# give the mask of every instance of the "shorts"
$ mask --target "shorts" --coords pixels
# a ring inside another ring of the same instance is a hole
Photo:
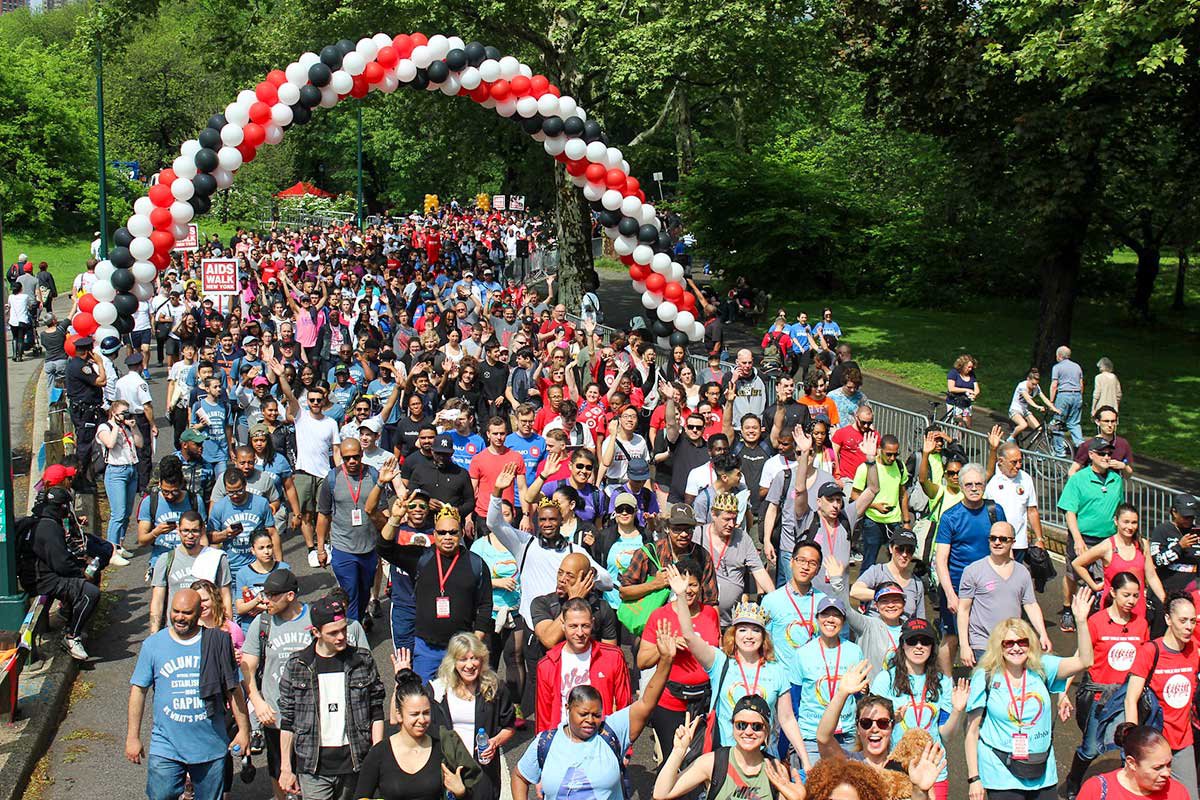
[[[946,411],[953,419],[962,418],[971,414],[972,410],[972,406],[962,407],[950,404],[946,404]]]
[[[164,353],[167,355],[176,356],[180,354],[182,344],[180,340],[173,337],[167,337],[164,342]]]
[[[267,758],[268,773],[272,779],[278,779],[281,766],[281,734],[278,728],[263,725],[262,730]]]
[[[958,636],[956,614],[949,611],[946,596],[944,590],[939,587],[938,593],[939,597],[939,624],[943,637],[948,636]]]
[[[152,336],[152,332],[149,328],[145,330],[133,331],[130,335],[130,340],[134,349],[138,349],[144,346],[149,346]]]
[[[293,481],[298,497],[301,513],[312,512],[316,511],[317,496],[324,481],[324,477],[317,477],[302,471],[296,471],[293,475]]]
[[[1080,555],[1075,549],[1074,540],[1069,534],[1066,538],[1066,561],[1069,566],[1073,560]],[[1084,535],[1082,537],[1085,547],[1089,548],[1102,541],[1108,537],[1095,537]],[[1074,577],[1072,570],[1071,576]]]

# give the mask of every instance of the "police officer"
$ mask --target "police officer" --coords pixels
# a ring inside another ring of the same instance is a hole
[[[144,493],[148,486],[153,465],[152,458],[153,443],[158,433],[154,420],[152,397],[147,384],[141,373],[144,359],[141,352],[135,352],[124,359],[128,369],[127,373],[118,379],[115,384],[117,399],[123,400],[129,404],[129,410],[135,421],[142,438],[142,446],[137,448],[138,462],[138,491]]]
[[[110,336],[103,339],[99,344],[100,361],[104,369],[106,377],[106,384],[103,390],[103,407],[107,410],[117,398],[117,383],[119,376],[112,359],[119,354],[121,347],[121,340],[115,336]]]
[[[102,418],[103,389],[108,380],[100,356],[93,351],[93,340],[89,337],[82,337],[75,342],[76,354],[67,362],[65,386],[72,421],[76,435],[76,448],[79,463],[85,474],[75,484],[76,491],[94,493],[95,485],[89,472],[90,459],[97,427]]]

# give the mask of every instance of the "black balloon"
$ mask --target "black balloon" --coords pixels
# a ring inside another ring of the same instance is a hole
[[[536,115],[532,117],[526,118],[519,118],[522,129],[527,133],[531,135],[540,132],[542,129],[542,119]]]
[[[606,210],[600,200],[590,202],[590,206],[592,210],[598,213]]]
[[[351,52],[355,51],[356,47],[355,43],[348,39],[343,39],[336,42],[336,47],[343,56]]]
[[[299,105],[310,109],[319,105],[321,98],[321,90],[312,85],[306,85],[299,90]]]
[[[675,332],[670,334],[669,340],[672,347],[687,347],[690,340],[689,336],[684,332],[676,330]]]
[[[197,137],[201,147],[211,149],[215,151],[221,147],[222,143],[219,132],[211,128],[205,128]]]
[[[617,225],[618,230],[621,235],[629,237],[636,236],[639,231],[640,225],[639,221],[631,217],[626,216],[621,219]]]
[[[332,76],[332,70],[338,67],[332,67],[322,61],[321,63],[314,64],[309,68],[308,75],[309,81],[313,87],[322,87],[328,85]]]
[[[584,130],[584,122],[576,116],[572,116],[564,120],[564,133],[568,136],[577,137],[583,134]]]
[[[601,225],[606,228],[615,227],[620,221],[622,216],[620,210],[613,210],[605,209],[598,214],[598,219]]]
[[[311,110],[303,105],[298,104],[291,106],[293,114],[292,125],[303,125],[308,123],[311,119]]]
[[[583,133],[584,140],[589,143],[599,140],[602,133],[599,123],[590,119],[584,122]]]
[[[600,135],[598,140],[607,146],[609,145],[609,140],[607,135],[605,132],[601,131]]]
[[[320,50],[320,56],[321,62],[331,69],[338,69],[341,65],[343,55],[336,45],[328,45]]]
[[[116,230],[113,235],[113,241],[115,245],[127,248],[134,238],[127,228],[121,227]]]
[[[639,228],[638,235],[639,242],[650,244],[656,243],[658,239],[658,230],[653,225],[645,224]]]
[[[562,118],[555,116],[546,117],[542,122],[542,132],[551,137],[557,136],[563,133],[564,129],[564,124]]]
[[[219,132],[227,123],[226,117],[221,113],[217,113],[211,116],[207,124],[208,128],[215,130]]]
[[[493,46],[485,46],[485,55],[487,59],[499,61],[502,57],[501,51],[497,48]]]
[[[672,326],[665,322],[657,318],[652,321],[651,330],[656,337],[664,337],[669,335],[672,329]]]
[[[124,246],[116,246],[109,250],[108,259],[115,267],[122,268],[127,268],[132,266],[134,260],[128,248]]]
[[[418,69],[416,75],[409,85],[419,90],[425,90],[429,84],[429,79],[425,70]]]
[[[188,201],[192,207],[196,215],[207,213],[211,207],[211,201],[209,197],[195,194]]]
[[[658,247],[664,252],[669,252],[672,250],[673,244],[671,240],[670,234],[665,231],[660,231],[657,238]]]
[[[198,170],[203,173],[211,172],[219,166],[219,162],[216,150],[211,148],[204,147],[195,154],[194,161]]]
[[[210,197],[217,189],[216,179],[211,175],[205,172],[199,172],[192,180],[194,191],[194,196],[206,198]]]
[[[468,65],[468,59],[465,50],[461,49],[453,49],[448,52],[445,59],[446,64],[452,71],[461,71]]]
[[[448,79],[450,72],[450,68],[445,62],[436,60],[427,67],[427,72],[430,82],[439,84],[444,82]]]
[[[473,41],[466,44],[465,52],[464,50],[469,65],[477,67],[486,57],[486,49],[483,44],[477,41]]]
[[[110,277],[110,281],[114,288],[119,292],[126,292],[132,289],[136,281],[131,269],[127,268],[119,268],[114,271]],[[110,262],[112,259],[110,254]]]
[[[118,295],[113,301],[119,312],[121,314],[113,324],[120,334],[127,335],[131,333],[133,329],[133,321],[132,314],[136,312],[137,304],[137,298],[131,294],[124,295]],[[131,298],[134,302],[133,311],[121,311],[122,307],[127,305],[127,301],[122,301],[122,305],[116,302],[123,297]]]

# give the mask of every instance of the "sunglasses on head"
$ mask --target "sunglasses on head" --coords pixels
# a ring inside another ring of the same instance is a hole
[[[1028,649],[1030,642],[1029,638],[1025,637],[1013,639],[1005,639],[1001,642],[1003,649],[1009,649],[1015,646],[1024,649]]]
[[[873,718],[863,717],[858,720],[858,727],[863,731],[869,731],[874,727],[882,731],[886,731],[892,729],[893,721],[891,718]]]
[[[754,732],[763,732],[766,726],[763,722],[739,720],[734,720],[733,725],[736,731],[744,731],[748,729]]]

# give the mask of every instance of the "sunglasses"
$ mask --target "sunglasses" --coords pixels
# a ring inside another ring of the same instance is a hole
[[[689,430],[696,431],[703,431],[704,427],[703,425],[690,425],[690,424],[685,427]]]
[[[869,731],[874,727],[882,731],[886,731],[891,729],[894,721],[890,718],[868,718],[864,717],[859,719],[857,724],[860,730],[865,731]]]
[[[991,543],[996,544],[1001,544],[1008,543],[1014,541],[1013,537],[998,536],[994,535],[990,535],[988,538]]]
[[[935,642],[932,637],[918,636],[916,637],[912,637],[904,643],[909,646],[920,646],[928,648],[932,648]]]
[[[740,732],[748,729],[754,732],[763,732],[766,727],[764,723],[760,722],[756,722],[739,720],[735,720],[733,723],[735,730]]]
[[[958,470],[945,470],[944,473],[947,476],[953,477],[954,476],[958,476],[960,471]]]
[[[634,514],[636,511],[635,507],[624,505],[615,508],[615,513],[620,514]]]
[[[593,471],[593,467],[591,464],[583,463],[573,464],[573,466],[575,469],[583,471]]]
[[[407,508],[411,510],[427,509],[429,504],[422,502],[411,502],[407,504]]]
[[[895,552],[899,554],[915,555],[915,547],[910,545],[902,545],[894,547]]]
[[[1013,647],[1018,647],[1022,649],[1028,649],[1030,642],[1029,638],[1023,636],[1022,638],[1002,640],[1001,644],[1003,649],[1010,649]]]

